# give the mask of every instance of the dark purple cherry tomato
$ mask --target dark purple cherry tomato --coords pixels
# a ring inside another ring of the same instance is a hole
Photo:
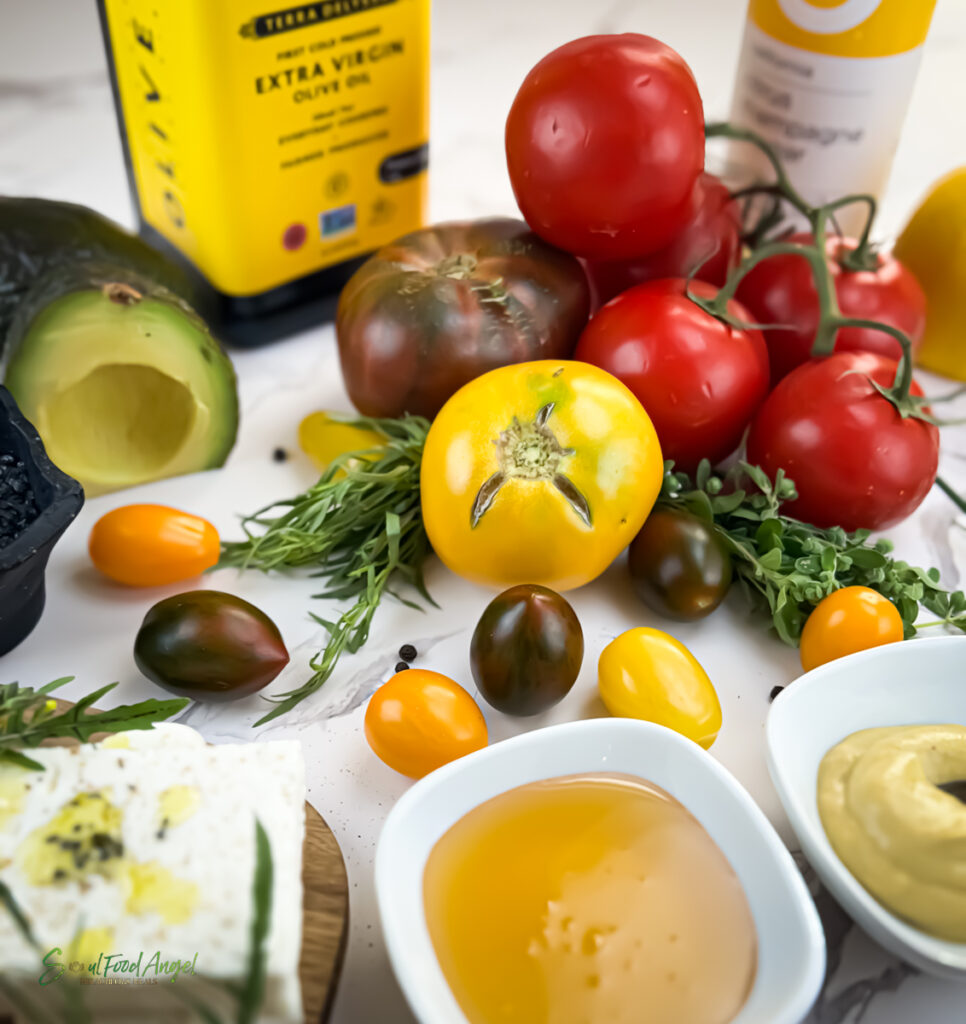
[[[158,602],[147,613],[135,640],[134,657],[140,671],[156,684],[172,693],[197,700],[219,702],[235,700],[256,692],[272,681],[288,662],[289,656],[277,627],[268,616],[255,606],[234,595],[218,591],[198,590],[175,595]]]
[[[546,587],[524,584],[509,588],[492,600],[483,613],[473,633],[470,653],[472,673],[482,696],[496,709],[510,715],[525,716],[538,714],[559,701],[570,691],[580,670],[583,654],[583,638],[581,626],[571,606],[561,595]]]
[[[707,522],[687,512],[666,508],[656,508],[629,547],[628,566],[635,592],[653,610],[665,617],[681,621],[692,621],[707,616],[723,601],[731,584],[733,572],[731,560],[726,544]]]

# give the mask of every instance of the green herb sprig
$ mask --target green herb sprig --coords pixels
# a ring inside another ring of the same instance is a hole
[[[755,604],[768,609],[776,632],[785,643],[797,647],[805,619],[822,598],[842,587],[860,585],[874,589],[894,602],[902,618],[906,638],[916,635],[920,604],[940,617],[927,625],[943,625],[966,632],[966,594],[941,587],[939,570],[917,568],[891,557],[892,543],[885,539],[871,540],[868,529],[849,533],[839,527],[822,529],[781,514],[781,504],[797,497],[793,482],[780,471],[773,482],[761,468],[740,462],[726,477],[714,476],[706,459],[699,465],[694,480],[667,461],[659,505],[686,510],[713,524],[731,552],[736,578]]]
[[[43,770],[44,766],[22,752],[24,748],[35,748],[46,740],[65,737],[84,742],[96,734],[148,729],[156,723],[169,719],[187,706],[189,701],[183,698],[164,700],[151,699],[98,712],[88,711],[98,700],[116,687],[117,683],[108,684],[85,696],[67,710],[58,711],[56,701],[49,696],[59,688],[72,681],[73,677],[63,677],[36,689],[13,683],[0,686],[0,763],[7,762],[29,769]]]
[[[407,416],[400,419],[353,418],[342,421],[383,436],[385,446],[342,455],[327,468],[317,483],[301,495],[275,503],[242,520],[246,540],[223,544],[220,565],[267,571],[312,566],[314,575],[328,579],[328,588],[314,597],[355,601],[335,622],[312,615],[330,633],[327,645],[310,663],[312,675],[302,686],[273,699],[277,705],[254,725],[259,726],[289,711],[326,682],[344,652],[357,652],[367,641],[372,620],[385,593],[412,607],[421,607],[390,588],[396,579],[412,587],[426,602],[434,603],[426,589],[421,568],[430,549],[421,518],[419,478],[422,451],[430,423],[421,417]]]

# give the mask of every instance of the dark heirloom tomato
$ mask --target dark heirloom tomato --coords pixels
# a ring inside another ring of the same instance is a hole
[[[766,258],[741,280],[736,296],[750,312],[755,323],[789,325],[763,331],[768,348],[773,384],[810,358],[819,316],[819,303],[811,267],[804,257],[794,254],[785,254]],[[878,321],[899,329],[908,335],[915,351],[920,344],[925,327],[926,305],[924,293],[912,273],[890,254],[877,254],[877,269],[853,271],[842,265],[841,259],[857,245],[853,239],[834,236],[827,239],[826,250],[841,315]],[[899,342],[888,334],[868,328],[848,327],[837,331],[835,351],[871,351],[899,360],[901,353]],[[793,242],[812,242],[809,234],[795,234],[788,239]]]
[[[687,223],[669,244],[648,256],[622,261],[587,260],[584,265],[591,283],[594,305],[602,305],[618,294],[640,283],[667,277],[688,278],[692,276],[715,285],[723,285],[729,272],[739,261],[741,249],[741,210],[720,178],[708,173],[701,173],[695,185],[691,199],[691,211]]]
[[[260,690],[275,678],[288,662],[289,656],[277,627],[260,609],[236,596],[218,591],[198,590],[175,595],[157,603],[147,613],[135,640],[134,657],[140,672],[164,689],[183,697],[218,702],[239,699]]]
[[[628,549],[628,567],[635,592],[651,609],[668,618],[683,621],[699,620],[714,611],[724,599],[731,585],[733,573],[731,558],[726,543],[707,522],[687,512],[666,508],[656,508]]]
[[[683,279],[666,279],[639,285],[617,296],[595,314],[579,340],[574,358],[596,365],[617,377],[638,398],[655,426],[664,458],[674,460],[678,467],[691,473],[704,457],[716,464],[736,449],[747,425],[767,393],[769,377],[767,349],[759,331],[733,328],[714,317],[688,298]],[[714,297],[718,289],[704,282],[692,281],[691,293],[706,300]],[[748,319],[747,311],[735,301],[728,302],[728,313],[740,322]]]
[[[474,631],[470,652],[472,673],[482,696],[496,709],[508,714],[523,716],[538,714],[562,699],[572,687],[580,670],[583,654],[583,634],[578,620],[570,604],[554,590],[536,585],[519,585],[503,591],[487,606]]]
[[[351,277],[341,294],[335,323],[343,376],[350,399],[363,415],[394,418],[407,412],[432,418],[458,388],[489,370],[520,362],[569,357],[589,314],[589,286],[578,260],[541,240],[521,221],[504,217],[470,222],[454,222],[416,231],[379,250]]]
[[[752,423],[747,442],[747,461],[761,466],[773,480],[779,467],[794,481],[799,498],[783,507],[786,514],[824,528],[838,525],[850,531],[862,528],[876,530],[889,527],[908,517],[920,504],[934,483],[938,468],[939,432],[936,426],[915,417],[904,417],[874,386],[891,387],[898,363],[884,356],[866,352],[842,352],[803,364],[787,375],[768,396]],[[922,390],[913,382],[911,395],[922,396]]]
[[[606,260],[636,258],[666,246],[688,221],[692,190],[704,163],[703,108],[695,79],[681,55],[662,43],[642,34],[593,35],[566,43],[543,58],[526,76],[509,111],[505,134],[508,169],[515,197],[526,221],[540,236],[576,255]]]

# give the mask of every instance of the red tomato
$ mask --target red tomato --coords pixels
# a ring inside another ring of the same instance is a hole
[[[691,195],[691,214],[681,232],[667,245],[649,256],[623,261],[585,261],[585,267],[592,286],[596,305],[601,305],[628,288],[647,281],[669,277],[687,278],[694,274],[698,279],[723,286],[729,272],[739,262],[741,246],[741,212],[724,183],[711,173],[701,173]]]
[[[780,255],[764,260],[752,269],[740,283],[736,296],[751,312],[756,323],[791,325],[791,329],[765,330],[774,383],[809,359],[819,316],[819,305],[811,268],[805,258],[795,255]],[[856,246],[856,240],[834,236],[827,239],[826,250],[842,315],[875,320],[900,329],[910,337],[914,348],[918,348],[925,326],[925,296],[916,278],[894,256],[879,254],[877,270],[851,271],[841,266],[840,259]],[[837,334],[836,351],[876,351],[898,361],[901,355],[900,344],[888,334],[867,328],[843,328]],[[789,240],[795,242],[811,242],[810,234],[795,234]]]
[[[890,387],[896,373],[897,361],[875,353],[843,352],[804,364],[787,375],[770,394],[755,417],[747,441],[748,462],[760,465],[772,478],[780,467],[794,481],[800,498],[784,507],[788,514],[821,527],[840,525],[849,531],[861,528],[880,529],[892,526],[911,514],[933,486],[938,467],[939,431],[935,426],[917,418],[902,418],[894,406],[873,387],[872,381]],[[913,383],[912,394],[923,394]]]
[[[583,37],[554,50],[529,72],[513,103],[506,124],[506,149],[510,179],[519,206],[530,227],[546,240],[574,254],[601,259],[640,257],[663,247],[683,228],[691,211],[690,196],[704,163],[703,107],[693,75],[678,53],[653,38],[633,33]]]
[[[614,298],[593,317],[578,342],[574,358],[600,366],[621,380],[638,397],[654,424],[665,459],[674,459],[678,467],[691,472],[703,457],[716,463],[735,450],[747,425],[767,394],[769,375],[767,349],[759,331],[734,329],[704,311],[686,296],[686,283],[680,279],[665,279],[636,286]],[[716,287],[696,280],[691,285],[692,292],[702,298],[714,298]],[[728,302],[729,313],[743,321],[750,315],[736,302]]]

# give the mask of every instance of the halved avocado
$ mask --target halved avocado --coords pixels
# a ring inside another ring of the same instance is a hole
[[[127,231],[95,211],[72,203],[36,198],[0,196],[0,349],[2,353],[8,328],[21,302],[40,278],[55,269],[96,262],[122,266],[172,290],[190,303],[197,299],[195,285],[183,268],[153,248],[141,238]]]
[[[89,496],[223,464],[235,441],[238,423],[236,380],[232,364],[201,319],[181,298],[125,269],[102,265],[86,265],[52,272],[22,301],[10,330],[11,347],[4,382],[28,418],[34,423],[54,464],[81,482]]]

